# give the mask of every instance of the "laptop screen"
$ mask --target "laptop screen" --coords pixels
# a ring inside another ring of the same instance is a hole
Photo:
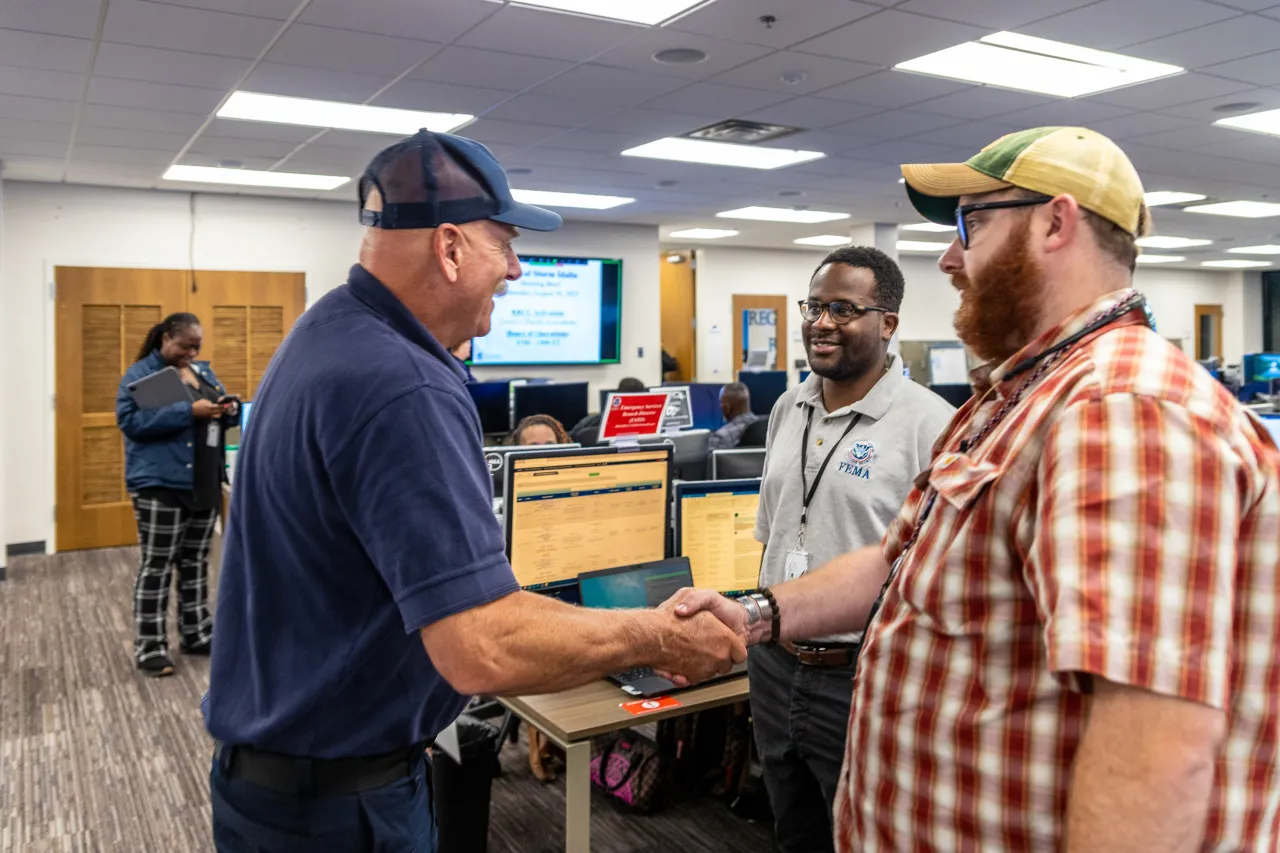
[[[582,606],[593,608],[645,608],[659,606],[681,588],[692,586],[692,576],[687,558],[676,558],[620,568],[583,574],[578,578]]]

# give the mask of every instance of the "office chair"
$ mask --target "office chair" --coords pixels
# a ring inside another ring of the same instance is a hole
[[[765,448],[767,441],[769,418],[763,418],[748,426],[742,435],[738,446],[742,448]]]

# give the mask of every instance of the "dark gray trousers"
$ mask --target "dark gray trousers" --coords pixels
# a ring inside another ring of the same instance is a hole
[[[799,664],[794,656],[780,647],[759,646],[751,649],[749,657],[750,698],[755,739],[774,816],[777,845],[785,853],[826,853],[833,850],[832,808],[844,756],[854,667],[812,667]]]

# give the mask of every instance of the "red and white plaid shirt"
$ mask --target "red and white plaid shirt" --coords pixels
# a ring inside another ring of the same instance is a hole
[[[883,542],[887,561],[899,560],[933,491],[934,506],[902,560],[867,636],[856,679],[842,780],[835,802],[836,840],[841,853],[892,851],[1053,851],[1061,848],[1073,760],[1083,732],[1087,705],[1076,672],[1226,710],[1229,730],[1217,767],[1202,851],[1276,851],[1280,845],[1280,456],[1264,429],[1208,373],[1148,328],[1140,308],[1081,340],[1036,383],[1034,371],[1000,382],[1010,367],[1077,333],[1134,293],[1112,294],[1037,341],[995,371],[938,442],[927,490],[915,489]],[[965,452],[961,448],[1024,383],[1031,385],[998,425]]]

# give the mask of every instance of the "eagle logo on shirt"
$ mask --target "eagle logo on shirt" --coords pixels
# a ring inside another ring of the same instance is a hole
[[[876,448],[874,442],[858,440],[854,442],[847,455],[846,461],[840,463],[839,470],[843,473],[865,480],[871,480],[870,467],[876,457]]]

